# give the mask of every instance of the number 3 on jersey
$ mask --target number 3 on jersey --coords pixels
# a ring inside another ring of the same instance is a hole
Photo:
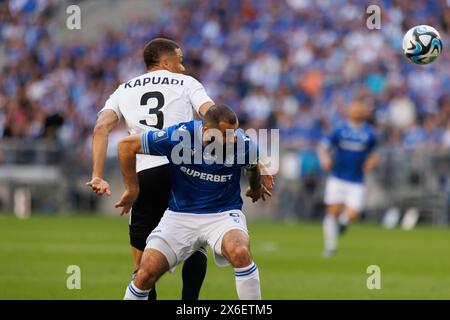
[[[157,120],[156,124],[149,124],[146,119],[140,120],[139,123],[147,126],[154,127],[158,129],[162,129],[164,124],[164,115],[162,111],[159,110],[164,106],[165,101],[164,97],[162,93],[157,91],[153,91],[151,92],[147,92],[141,97],[140,104],[142,106],[147,106],[148,103],[150,99],[156,99],[157,104],[156,107],[152,108],[149,109],[149,114],[152,115],[156,115]]]

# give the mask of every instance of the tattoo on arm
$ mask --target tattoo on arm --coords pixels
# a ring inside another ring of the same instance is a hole
[[[250,175],[249,176],[249,180],[250,188],[253,190],[259,190],[261,187],[261,176],[259,167],[256,165],[249,169],[247,169],[247,171]]]

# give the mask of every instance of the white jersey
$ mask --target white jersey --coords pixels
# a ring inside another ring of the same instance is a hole
[[[129,134],[139,134],[149,130],[156,130],[168,127],[179,123],[193,120],[193,108],[198,112],[200,106],[213,100],[207,94],[201,83],[192,77],[183,74],[175,73],[165,70],[160,70],[146,73],[120,85],[114,93],[110,96],[101,112],[107,109],[113,110],[117,115],[119,119],[125,118]],[[137,155],[136,162],[136,170],[137,172],[169,163],[167,157],[146,155]]]

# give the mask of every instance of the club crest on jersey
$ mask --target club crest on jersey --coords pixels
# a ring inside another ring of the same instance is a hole
[[[229,215],[233,220],[234,222],[239,223],[240,223],[240,217],[238,213],[229,213]]]
[[[160,130],[162,131],[157,131],[153,133],[153,140],[156,142],[161,141],[168,138],[168,132],[165,130]]]

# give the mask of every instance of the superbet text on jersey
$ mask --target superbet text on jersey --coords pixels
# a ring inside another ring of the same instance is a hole
[[[160,70],[146,73],[121,84],[106,102],[104,107],[100,112],[109,109],[114,111],[120,119],[124,118],[130,134],[139,134],[151,130],[156,130],[168,127],[179,123],[193,120],[193,107],[197,112],[201,105],[213,100],[207,94],[201,83],[192,77],[183,74],[175,73],[165,70]],[[137,161],[136,168],[137,172],[150,168],[169,163],[166,157],[146,155],[137,155]]]

